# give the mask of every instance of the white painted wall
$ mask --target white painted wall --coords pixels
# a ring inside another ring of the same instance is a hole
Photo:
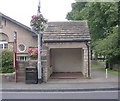
[[[58,48],[56,49],[51,49],[51,63],[53,70],[53,72],[82,72],[83,64],[83,58],[82,49],[80,48],[60,48],[60,49]]]

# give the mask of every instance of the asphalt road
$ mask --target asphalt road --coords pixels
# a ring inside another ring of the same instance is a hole
[[[88,92],[83,91],[81,92],[2,92],[2,99],[118,99],[118,91],[86,91]]]

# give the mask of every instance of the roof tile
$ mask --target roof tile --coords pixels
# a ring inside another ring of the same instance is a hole
[[[43,34],[43,40],[44,42],[55,41],[61,41],[59,42],[64,41],[77,41],[75,40],[80,41],[82,41],[91,40],[88,28],[87,22],[85,21],[68,21],[64,22],[50,22],[48,23],[48,27],[44,33]]]

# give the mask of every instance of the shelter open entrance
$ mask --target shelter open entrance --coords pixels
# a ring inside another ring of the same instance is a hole
[[[54,48],[50,49],[50,67],[52,71],[51,76],[50,74],[50,78],[79,78],[83,77],[82,73],[83,69],[83,64],[84,52],[82,48]]]

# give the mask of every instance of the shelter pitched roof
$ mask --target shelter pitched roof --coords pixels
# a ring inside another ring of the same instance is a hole
[[[73,41],[71,42],[78,41],[87,41],[91,40],[88,28],[87,22],[85,21],[66,21],[64,22],[50,22],[48,23],[48,27],[44,33],[43,34],[43,41],[46,42],[66,42],[66,41],[68,42]]]

